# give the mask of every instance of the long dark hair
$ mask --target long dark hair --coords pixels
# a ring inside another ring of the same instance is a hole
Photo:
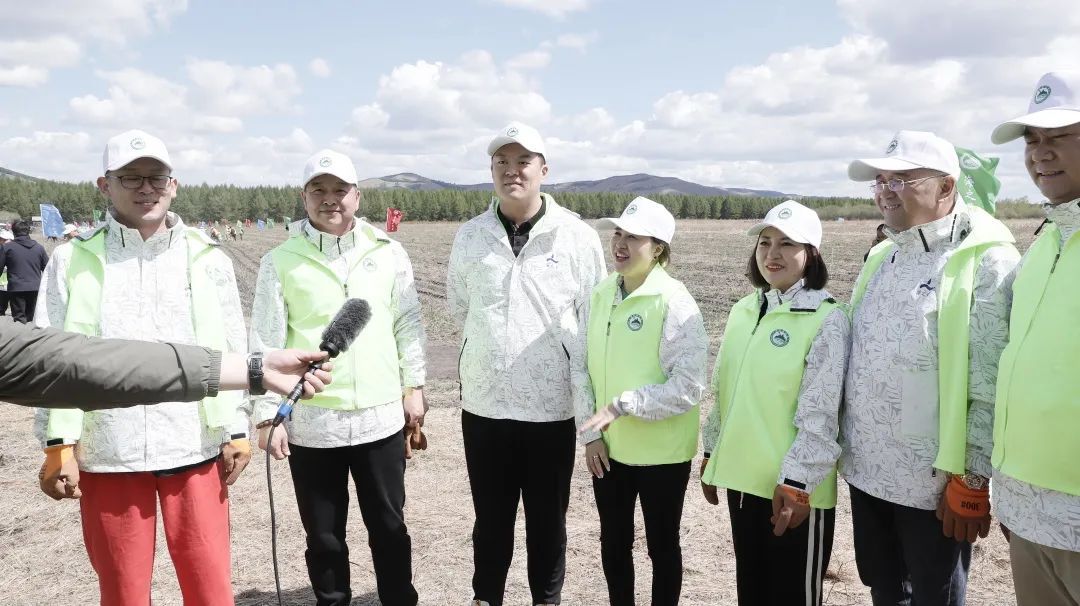
[[[807,261],[804,273],[804,283],[807,288],[818,290],[823,289],[827,284],[829,276],[826,264],[818,249],[810,244],[802,244],[807,253]],[[752,285],[758,288],[769,289],[770,285],[758,269],[756,259],[756,242],[755,247],[751,252],[747,267],[746,274]]]

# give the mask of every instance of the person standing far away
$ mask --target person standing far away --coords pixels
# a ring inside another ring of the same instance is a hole
[[[823,229],[815,211],[790,199],[772,208],[747,234],[754,238],[746,274],[756,290],[736,303],[730,311],[712,379],[715,402],[703,430],[704,456],[701,467],[701,488],[708,503],[718,505],[717,487],[726,488],[736,566],[738,602],[743,605],[822,604],[824,576],[830,562],[835,524],[838,417],[849,345],[849,321],[844,307],[837,304],[826,289],[829,274],[820,250]]]
[[[463,333],[459,364],[463,440],[475,516],[472,534],[473,562],[473,605],[501,606],[514,547],[514,529],[520,500],[525,509],[527,565],[532,604],[559,604],[565,573],[566,517],[575,455],[575,400],[591,407],[592,395],[585,367],[583,309],[594,286],[605,277],[604,255],[596,231],[539,189],[549,171],[545,143],[536,128],[512,121],[491,140],[487,148],[496,197],[487,211],[465,223],[457,232],[449,260],[447,283],[449,311]]]
[[[30,238],[31,224],[28,220],[18,220],[12,223],[12,234],[14,238],[3,246],[3,257],[0,271],[6,272],[8,278],[7,295],[13,320],[24,323],[32,323],[35,317],[38,295],[43,273],[49,260],[49,256],[42,245]]]
[[[868,181],[884,220],[888,239],[872,248],[856,281],[852,298],[852,344],[840,425],[842,454],[838,468],[850,487],[855,554],[861,581],[868,586],[875,606],[912,603],[930,606],[958,606],[964,603],[972,543],[990,531],[989,486],[994,401],[998,359],[1006,341],[1013,273],[1019,258],[1009,228],[980,208],[966,205],[955,189],[961,167],[953,144],[931,133],[903,130],[888,143],[883,157],[854,160],[847,170],[852,181]]]
[[[350,297],[368,301],[372,316],[349,349],[335,358],[333,381],[322,394],[298,404],[268,444],[270,425],[280,402],[274,397],[259,398],[255,408],[260,446],[279,460],[288,457],[300,516],[307,537],[306,564],[316,605],[345,606],[352,600],[351,569],[346,533],[349,510],[349,476],[353,477],[358,505],[368,534],[379,600],[385,606],[416,606],[419,597],[412,583],[412,544],[404,518],[406,458],[412,445],[423,443],[422,425],[427,407],[422,393],[425,379],[424,331],[411,262],[404,248],[381,231],[355,216],[361,202],[355,167],[347,156],[326,148],[313,154],[304,165],[301,195],[308,218],[297,222],[286,240],[261,258],[252,311],[251,349],[318,349],[323,330]]]
[[[4,246],[9,242],[15,238],[10,229],[2,228],[0,231],[0,316],[8,314],[9,300],[7,291],[8,279],[8,275],[3,263],[4,253]]]
[[[233,604],[230,546],[229,490],[250,461],[249,412],[241,392],[228,392],[193,403],[171,402],[105,411],[37,410],[34,429],[47,453],[44,477],[67,478],[59,494],[55,483],[41,486],[53,498],[79,498],[84,544],[98,579],[101,604],[142,606],[150,602],[159,506],[169,553],[185,603],[228,606]],[[130,130],[108,139],[103,157],[104,173],[95,184],[111,204],[104,225],[56,247],[43,278],[35,323],[94,336],[194,344],[236,354],[246,352],[244,322],[232,264],[228,256],[200,230],[186,226],[170,208],[179,188],[167,148],[159,138],[140,130]],[[76,602],[94,601],[82,595]]]
[[[620,217],[602,219],[597,227],[614,227],[610,245],[616,271],[596,286],[585,311],[587,365],[596,400],[593,405],[577,411],[579,434],[585,444],[585,464],[591,475],[600,524],[601,560],[612,606],[635,605],[635,578],[633,562],[636,501],[640,498],[649,557],[652,563],[651,604],[658,606],[677,605],[681,594],[683,574],[680,526],[684,501],[699,431],[699,402],[704,390],[708,340],[700,310],[685,286],[667,273],[676,220],[664,206],[640,196],[629,203]]]
[[[998,145],[1023,137],[1025,167],[1034,184],[1047,199],[1046,218],[1038,237],[1025,254],[1014,281],[1008,344],[1002,354],[998,376],[993,455],[993,504],[1010,544],[1010,558],[1018,606],[1080,606],[1080,475],[1075,464],[1080,460],[1080,440],[1076,439],[1080,422],[1080,379],[1074,365],[1080,357],[1080,289],[1076,278],[1080,271],[1080,150],[1080,72],[1050,72],[1040,78],[1030,98],[1028,113],[998,126],[990,138]]]

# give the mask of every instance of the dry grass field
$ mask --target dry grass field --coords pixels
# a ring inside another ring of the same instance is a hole
[[[455,366],[459,336],[449,319],[444,304],[446,262],[457,224],[404,224],[397,236],[412,256],[429,336],[429,397],[432,407],[426,425],[432,447],[408,462],[406,515],[413,542],[415,580],[423,604],[465,604],[470,596],[472,511],[461,440]],[[0,605],[96,604],[96,579],[83,549],[77,503],[52,501],[38,491],[36,476],[42,455],[31,433],[31,410],[0,403],[6,427],[0,459],[0,519]],[[743,274],[752,244],[744,234],[751,222],[682,221],[674,243],[673,274],[685,282],[701,306],[715,354],[727,309],[749,290]],[[682,523],[685,575],[682,604],[693,606],[736,603],[734,561],[725,505],[707,505],[692,477]],[[238,605],[276,604],[270,553],[270,527],[264,459],[259,451],[231,492],[234,585]],[[581,464],[574,478],[569,515],[568,569],[563,604],[596,605],[607,603],[599,552],[599,529],[588,474]],[[286,462],[271,463],[278,514],[280,563],[286,604],[311,604],[303,556],[304,542]],[[967,603],[977,606],[1014,604],[1006,543],[995,529],[990,538],[975,545]],[[850,221],[826,224],[823,253],[832,273],[831,290],[838,299],[846,299],[874,230],[874,223]],[[869,604],[869,596],[859,581],[854,561],[846,490],[842,485],[837,520],[836,543],[825,586],[827,605]],[[234,260],[243,303],[250,306],[260,256],[285,237],[281,228],[271,231],[248,230],[245,241],[224,244]],[[378,604],[366,534],[355,506],[349,522],[355,604]],[[153,603],[164,606],[182,604],[163,536],[159,531],[157,565],[154,578]],[[507,605],[529,605],[524,560],[524,527],[518,523],[518,547],[508,583]],[[639,513],[636,553],[639,603],[647,603],[650,570]],[[1023,251],[1029,245],[1038,220],[1009,222]],[[703,414],[712,405],[711,396],[703,403]]]

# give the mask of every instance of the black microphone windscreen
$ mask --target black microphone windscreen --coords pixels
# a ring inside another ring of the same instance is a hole
[[[322,334],[321,350],[329,352],[333,357],[347,350],[351,344],[370,319],[371,315],[371,310],[368,302],[362,299],[350,298],[344,304]]]

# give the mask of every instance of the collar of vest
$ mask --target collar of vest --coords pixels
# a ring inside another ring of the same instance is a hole
[[[661,295],[672,283],[677,281],[669,275],[661,265],[657,264],[653,268],[642,284],[627,296],[625,300],[638,297]],[[612,274],[617,284],[621,277],[617,272],[613,272]]]
[[[980,207],[967,205],[958,200],[954,212],[938,220],[899,233],[888,231],[889,238],[873,247],[868,256],[873,256],[895,248],[912,247],[928,252],[940,241],[950,242],[959,241],[955,249],[960,250],[994,244],[1010,244],[1015,242],[1015,238],[1006,226]]]
[[[308,231],[310,224],[307,220],[303,220],[301,229],[290,230],[290,236],[279,246],[285,250],[324,262],[327,256],[323,249],[319,248],[318,240],[313,241]],[[353,230],[346,234],[353,237],[353,249],[363,253],[393,241],[385,233],[365,222],[357,219]],[[337,237],[322,232],[311,226],[312,231],[324,238],[323,245],[328,245],[329,239]]]

